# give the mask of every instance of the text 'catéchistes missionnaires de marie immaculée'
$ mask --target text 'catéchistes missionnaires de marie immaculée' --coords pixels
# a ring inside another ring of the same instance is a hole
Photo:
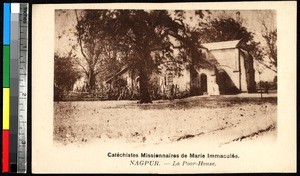
[[[108,152],[107,155],[109,157],[121,157],[138,158],[138,157],[145,158],[239,158],[239,156],[233,153],[227,154],[213,154],[209,153],[205,154],[201,153],[195,154],[197,153],[182,154],[164,153],[139,153],[141,154],[135,153],[116,153]]]

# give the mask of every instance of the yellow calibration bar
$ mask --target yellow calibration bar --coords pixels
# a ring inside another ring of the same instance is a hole
[[[3,88],[3,130],[9,130],[9,126],[10,114],[10,88]]]

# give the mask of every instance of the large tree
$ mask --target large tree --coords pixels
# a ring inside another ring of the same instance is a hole
[[[245,44],[244,46],[241,46],[252,54],[256,52],[258,47],[260,43],[255,41],[254,38],[254,34],[251,32],[239,22],[232,18],[224,18],[222,19],[215,19],[211,21],[202,28],[198,29],[200,34],[199,39],[201,43],[216,42],[235,40],[238,40],[243,39]]]
[[[189,27],[184,22],[182,11],[175,12],[175,17],[172,17],[168,11],[160,10],[155,11],[133,10],[84,10],[81,15],[77,15],[78,25],[77,23],[78,39],[79,45],[88,42],[93,41],[92,46],[89,47],[99,47],[102,45],[103,37],[107,41],[118,58],[131,67],[137,70],[140,78],[139,84],[140,90],[140,103],[147,103],[151,102],[151,99],[149,91],[149,79],[152,71],[158,68],[157,66],[167,60],[180,63],[184,62],[184,58],[196,58],[190,60],[192,61],[198,59],[199,62],[203,64],[209,64],[201,56],[198,42],[193,35]],[[174,56],[174,49],[178,49],[191,57],[178,57]],[[194,11],[200,16],[200,11]],[[87,56],[86,52],[82,52],[83,55]],[[94,48],[90,48],[95,54]]]
[[[100,11],[94,11],[94,13],[86,13],[82,10],[56,10],[56,19],[56,34],[57,40],[56,47],[57,53],[64,54],[68,54],[72,58],[77,69],[84,73],[87,85],[87,91],[94,92],[97,86],[99,79],[104,79],[105,75],[109,74],[114,70],[118,69],[120,63],[117,58],[117,54],[108,41],[106,36],[102,35],[103,31],[99,23],[99,19],[94,18],[95,13],[104,13],[108,12],[104,10]],[[69,22],[65,24],[64,21],[68,20]]]
[[[89,91],[94,91],[96,87],[96,76],[108,70],[104,69],[112,65],[108,64],[116,60],[117,52],[113,48],[111,44],[108,40],[101,27],[101,18],[106,17],[106,14],[110,12],[106,10],[97,11],[93,11],[93,13],[87,13],[84,11],[79,11],[75,10],[75,14],[77,23],[75,35],[77,36],[77,43],[73,47],[74,51],[78,47],[82,57],[85,62],[83,64],[78,56],[74,53],[73,57],[77,58],[76,60],[78,64],[83,70],[86,75]]]

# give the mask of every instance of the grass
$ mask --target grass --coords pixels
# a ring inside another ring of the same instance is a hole
[[[255,97],[200,97],[202,98],[194,97],[190,97],[190,98],[171,100],[164,100],[154,101],[153,103],[149,104],[133,104],[127,105],[127,107],[129,106],[134,107],[138,107],[141,109],[149,110],[150,109],[186,109],[198,107],[199,108],[207,108],[211,109],[216,108],[221,108],[234,107],[238,105],[244,105],[242,104],[253,105],[261,105],[267,103],[271,103],[269,104],[276,105],[277,103],[277,97],[265,97],[261,98]],[[120,108],[123,106],[118,106],[115,108]]]

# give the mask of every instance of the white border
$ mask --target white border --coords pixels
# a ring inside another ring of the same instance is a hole
[[[32,172],[37,173],[103,173],[107,172],[112,173],[124,172],[131,173],[196,173],[259,172],[296,172],[296,40],[296,2],[225,2],[219,3],[215,2],[213,3],[167,3],[109,4],[61,4],[33,5],[32,14]],[[242,156],[238,161],[232,161],[224,160],[221,165],[212,169],[206,168],[184,168],[156,167],[128,167],[128,159],[120,158],[118,160],[112,159],[107,159],[106,154],[110,150],[121,151],[139,151],[139,149],[134,149],[130,146],[118,146],[118,144],[104,144],[96,148],[71,148],[55,147],[52,142],[53,120],[53,71],[54,37],[54,9],[73,9],[75,8],[80,9],[186,9],[233,10],[237,9],[242,10],[262,10],[269,9],[277,11],[278,43],[278,124],[278,136],[276,145],[259,145],[243,147],[229,148],[211,148],[203,146],[186,146],[179,144],[174,148],[171,146],[149,147],[140,151],[145,152],[172,152],[176,153],[189,152],[202,150],[208,152],[234,152]]]

